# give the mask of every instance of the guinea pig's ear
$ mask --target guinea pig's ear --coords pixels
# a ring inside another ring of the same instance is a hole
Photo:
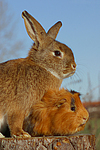
[[[80,98],[81,94],[79,92],[72,90],[71,90],[70,93],[73,94],[77,93]]]
[[[56,108],[57,106],[58,108],[62,106],[60,105],[63,105],[66,101],[65,97],[64,99],[59,100],[56,104]]]

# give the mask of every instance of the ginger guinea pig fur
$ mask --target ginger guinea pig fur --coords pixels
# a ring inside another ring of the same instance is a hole
[[[33,112],[24,122],[23,129],[28,132],[31,136],[48,135],[66,135],[75,133],[79,131],[83,130],[89,117],[89,114],[82,104],[79,96],[80,94],[76,92],[73,91],[69,92],[68,90],[62,89],[60,90],[50,90],[45,93],[41,101],[37,102],[33,107]]]

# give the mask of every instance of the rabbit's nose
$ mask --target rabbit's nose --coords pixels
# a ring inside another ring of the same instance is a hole
[[[72,63],[71,66],[73,70],[76,70],[76,64],[74,63]]]

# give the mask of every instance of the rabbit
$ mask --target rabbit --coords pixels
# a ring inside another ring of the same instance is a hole
[[[44,29],[39,22],[26,11],[23,11],[22,14],[27,32],[30,37],[34,42],[32,47],[29,52],[27,57],[18,59],[12,60],[7,61],[0,64],[0,131],[2,131],[2,127],[6,124],[9,126],[10,132],[12,137],[30,137],[30,135],[22,129],[24,119],[28,117],[31,113],[32,109],[32,106],[37,102],[41,100],[45,92],[49,90],[49,89],[53,89],[57,88],[59,89],[64,78],[67,78],[74,74],[76,70],[76,65],[73,52],[72,51],[69,47],[64,44],[57,41],[55,39],[61,26],[63,24],[59,21],[50,28],[47,33],[46,33]]]
[[[31,114],[28,118],[24,120],[23,129],[28,132],[29,132],[31,136],[40,136],[44,135],[48,136],[53,135],[66,135],[73,134],[84,129],[85,125],[89,118],[89,114],[82,104],[80,98],[80,94],[74,91],[70,91],[66,90],[64,88],[59,90],[58,89],[52,90],[48,90],[44,95],[42,99],[33,106],[33,114]]]

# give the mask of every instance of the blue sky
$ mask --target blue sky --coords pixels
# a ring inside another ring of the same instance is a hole
[[[73,89],[78,91],[82,93],[84,97],[88,90],[88,79],[87,75],[89,72],[91,83],[91,90],[99,85],[100,85],[100,79],[98,81],[98,75],[100,77],[100,0],[46,0],[18,0],[16,1],[6,0],[9,6],[10,10],[10,11],[13,15],[15,20],[18,22],[17,35],[20,39],[24,39],[25,43],[25,48],[20,52],[20,56],[18,57],[26,57],[29,50],[31,46],[33,41],[29,38],[26,32],[24,25],[23,20],[21,17],[21,11],[26,10],[30,13],[42,24],[46,31],[56,22],[59,20],[62,21],[63,25],[57,37],[57,40],[67,45],[73,50],[75,57],[75,58],[77,65],[77,69],[76,74],[71,77],[72,78],[64,79],[62,86],[69,89]],[[99,94],[99,90],[97,87],[96,89],[91,92],[93,92],[94,100],[98,99]],[[75,81],[80,80],[81,78],[82,82],[78,83],[75,83]]]

